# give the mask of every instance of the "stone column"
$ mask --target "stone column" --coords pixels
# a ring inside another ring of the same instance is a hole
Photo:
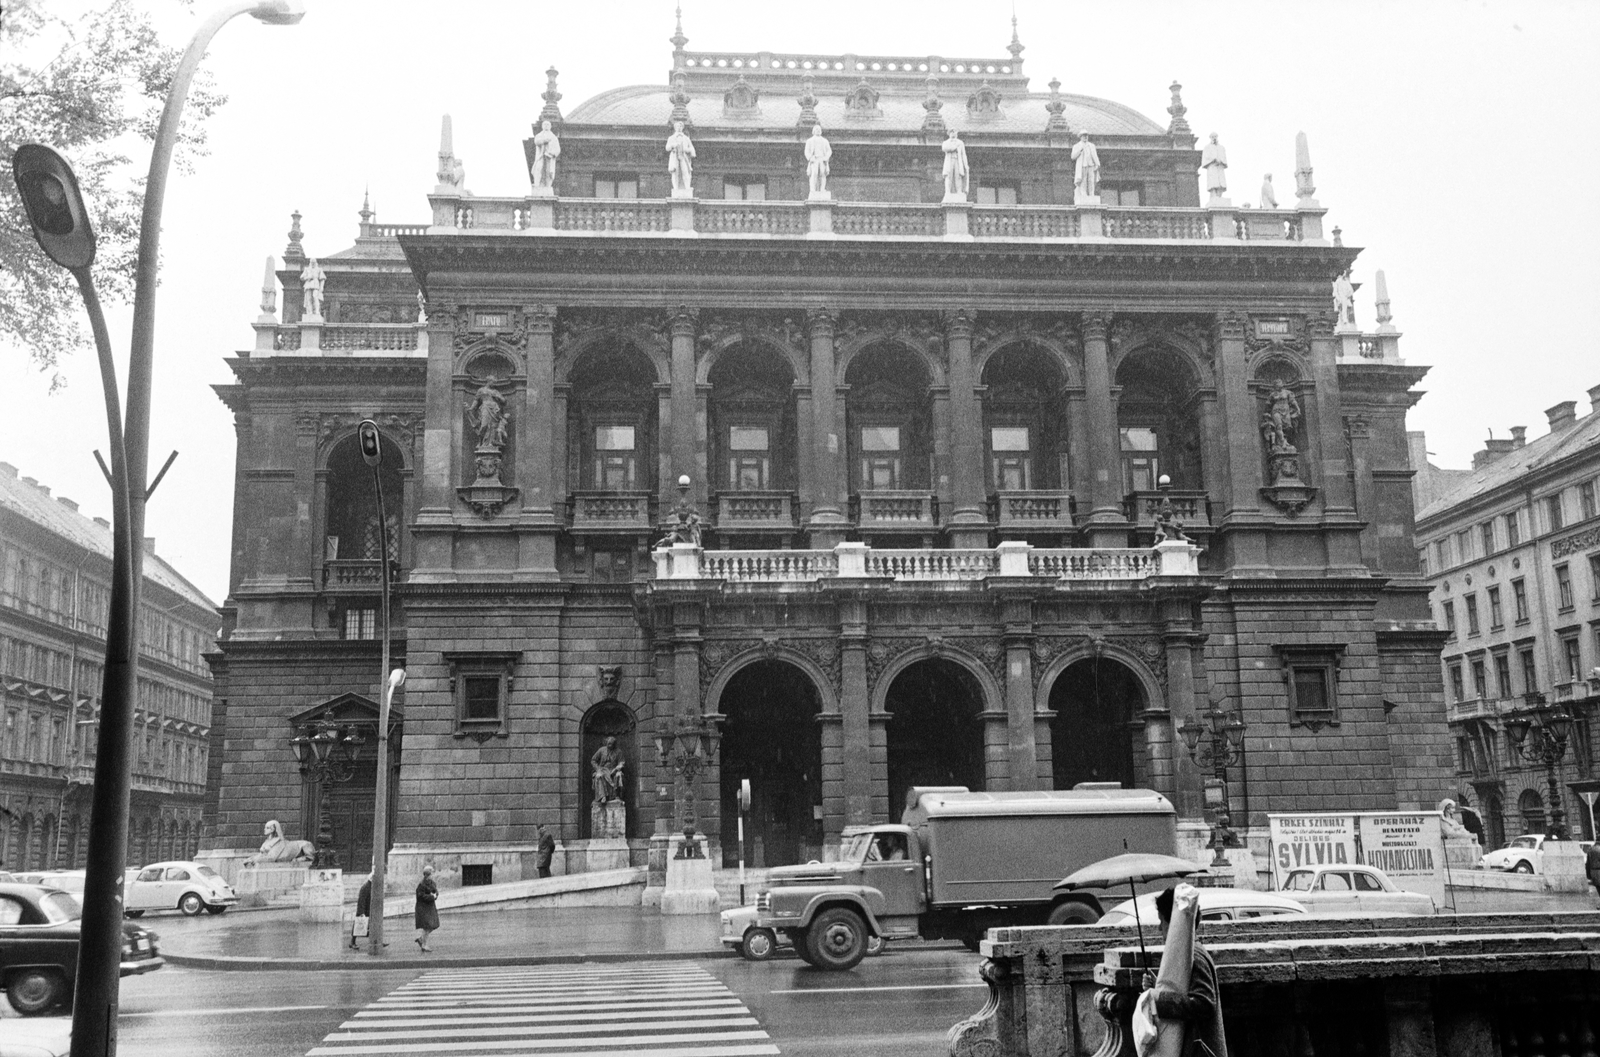
[[[454,335],[457,317],[468,310],[458,305],[427,304],[429,342],[422,449],[419,471],[420,499],[415,532],[416,551],[411,576],[412,581],[447,579],[453,566],[453,548],[451,542],[455,508],[454,471],[456,464],[455,439],[457,408],[453,378],[454,366]]]
[[[1216,314],[1212,331],[1221,426],[1225,439],[1223,446],[1227,461],[1224,493],[1212,497],[1214,511],[1221,509],[1219,526],[1228,533],[1227,544],[1234,573],[1260,574],[1270,568],[1266,555],[1260,489],[1264,486],[1262,440],[1260,429],[1261,412],[1249,383],[1245,333],[1248,320],[1239,312],[1224,310]]]
[[[554,306],[531,306],[526,310],[527,338],[526,382],[520,414],[514,422],[518,479],[523,503],[520,524],[520,575],[537,579],[556,579],[555,541],[558,522],[556,515],[555,433],[565,430],[565,417],[556,415],[554,368]]]
[[[1309,319],[1312,376],[1316,389],[1311,399],[1302,399],[1304,417],[1301,424],[1303,465],[1317,467],[1309,483],[1321,491],[1324,522],[1330,527],[1327,537],[1329,569],[1333,575],[1361,575],[1367,568],[1361,557],[1360,526],[1355,507],[1355,494],[1347,471],[1350,454],[1344,436],[1337,366],[1338,343],[1327,314],[1316,314]],[[1369,506],[1367,518],[1373,518],[1376,512]],[[1362,479],[1369,488],[1370,476]]]
[[[990,791],[1000,792],[1012,790],[1009,751],[1009,713],[1004,709],[991,709],[980,712],[978,717],[983,728],[985,788]]]
[[[838,388],[835,376],[835,350],[836,316],[826,308],[815,308],[807,312],[807,329],[810,348],[810,379],[812,422],[812,471],[814,492],[811,497],[812,509],[808,528],[813,549],[829,549],[844,540],[847,524],[842,504],[845,478],[843,471],[846,445],[837,427]]]
[[[842,712],[824,712],[816,716],[820,729],[824,857],[836,851],[838,840],[846,823],[844,763],[845,753],[843,718]]]
[[[865,600],[853,594],[839,598],[841,666],[841,720],[844,810],[846,825],[868,824],[878,820],[873,813],[873,801],[880,779],[871,751],[872,733],[870,726],[871,705],[866,668],[867,629]]]
[[[972,343],[975,313],[968,309],[960,309],[945,316],[945,327],[948,361],[952,494],[954,509],[949,519],[951,545],[958,548],[979,548],[988,546],[988,524],[986,515],[983,465],[982,412],[976,393],[972,356]]]
[[[1010,760],[1010,789],[1015,790],[1031,790],[1039,788],[1038,778],[1037,737],[1033,697],[1031,634],[1025,633],[1014,634],[1008,631],[1004,638],[1006,665],[1004,690],[1008,725],[1008,752]]]
[[[304,499],[316,493],[318,442],[318,420],[315,414],[301,414],[296,417],[295,490],[296,502],[289,543],[284,555],[285,571],[289,582],[310,586],[309,578],[320,554],[322,542],[312,538],[314,521],[312,507]]]
[[[695,478],[690,496],[703,508],[707,492],[707,482],[698,479],[697,452],[697,387],[695,375],[695,342],[697,331],[697,311],[681,305],[672,315],[669,322],[671,349],[670,379],[671,421],[671,467],[668,475],[674,487],[679,476],[688,475]]]
[[[1120,503],[1120,445],[1110,372],[1108,335],[1111,318],[1110,312],[1090,311],[1083,315],[1082,331],[1089,467],[1088,474],[1089,513],[1086,520],[1092,546],[1122,546],[1126,544],[1126,521]]]

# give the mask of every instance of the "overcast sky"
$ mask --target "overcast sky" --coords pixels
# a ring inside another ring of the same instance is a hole
[[[1600,53],[1600,3],[1526,2],[1135,0],[1094,3],[1016,0],[1026,69],[1037,91],[1059,76],[1064,91],[1115,99],[1165,124],[1169,82],[1179,80],[1195,133],[1218,132],[1229,153],[1232,199],[1255,202],[1262,173],[1273,172],[1281,201],[1292,200],[1294,134],[1308,133],[1318,196],[1349,245],[1364,248],[1355,268],[1360,322],[1372,329],[1371,273],[1385,269],[1405,360],[1432,367],[1410,427],[1425,430],[1437,463],[1463,467],[1488,434],[1525,424],[1534,438],[1546,432],[1544,408],[1569,399],[1588,411],[1587,388],[1600,384],[1600,361],[1590,329],[1600,307],[1600,109],[1594,104],[1594,57]],[[672,0],[595,0],[574,4],[456,0],[449,4],[386,0],[309,0],[299,27],[267,27],[241,17],[219,34],[206,63],[230,101],[210,122],[210,154],[171,182],[165,215],[151,473],[174,447],[182,453],[150,508],[147,526],[161,553],[219,603],[227,592],[234,442],[231,416],[208,387],[232,380],[222,358],[251,346],[264,256],[283,251],[291,210],[301,210],[308,253],[326,256],[352,243],[365,186],[381,221],[423,223],[434,178],[440,114],[450,113],[469,188],[482,195],[522,194],[528,183],[520,145],[540,107],[546,66],[558,66],[564,113],[611,86],[665,82],[671,60]],[[1008,3],[929,0],[780,3],[685,0],[684,23],[690,49],[1004,55],[1010,32]],[[95,363],[88,354],[63,363],[68,389],[57,395],[13,353],[0,360],[0,458],[106,517],[111,502],[90,454],[105,434]],[[173,43],[186,41],[196,18],[163,16]],[[114,316],[113,339],[125,355],[128,314]]]

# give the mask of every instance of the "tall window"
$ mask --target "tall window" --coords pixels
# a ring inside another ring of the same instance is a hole
[[[471,737],[481,741],[493,737],[507,737],[509,732],[507,718],[512,675],[518,654],[506,653],[486,653],[482,654],[445,654],[450,667],[450,683],[454,691],[456,710],[455,737]]]
[[[1472,535],[1470,530],[1464,528],[1455,534],[1457,557],[1463,563],[1469,561],[1474,557],[1472,549]]]
[[[1121,184],[1100,183],[1096,189],[1104,207],[1139,207],[1142,203],[1142,185],[1137,183]]]
[[[727,432],[729,485],[734,490],[742,491],[761,490],[769,486],[771,462],[769,430],[764,426],[730,425]]]
[[[1562,640],[1563,653],[1567,676],[1569,681],[1578,681],[1582,677],[1581,650],[1579,639],[1575,634]]]
[[[1495,671],[1497,696],[1502,699],[1510,698],[1512,694],[1511,674],[1508,654],[1503,651],[1494,655],[1493,660]]]
[[[724,181],[724,200],[733,200],[765,201],[766,197],[766,182],[764,178],[752,177],[726,177]]]
[[[1483,659],[1479,658],[1471,662],[1474,691],[1477,698],[1484,699],[1488,697],[1485,665]]]
[[[1518,623],[1523,623],[1529,620],[1528,603],[1524,579],[1518,578],[1511,581],[1513,591],[1515,612],[1515,618]]]
[[[1529,647],[1519,651],[1519,656],[1523,679],[1523,690],[1524,694],[1536,692],[1538,686],[1535,654],[1533,649]]]
[[[1486,521],[1480,525],[1480,531],[1483,555],[1488,556],[1494,554],[1496,550],[1496,544],[1495,527],[1493,521]]]
[[[863,490],[890,490],[898,488],[902,475],[902,440],[900,426],[861,426],[859,433],[859,449],[861,453],[861,486]]]
[[[1442,603],[1442,612],[1444,617],[1445,627],[1448,635],[1454,637],[1456,630],[1456,620],[1454,602],[1447,600]]]
[[[1430,575],[1430,553],[1427,546],[1417,548],[1420,574],[1425,578]]]
[[[1591,599],[1600,603],[1600,554],[1589,555],[1588,560],[1591,583]]]
[[[1476,594],[1469,594],[1463,597],[1468,624],[1468,634],[1474,636],[1480,634],[1480,626]]]
[[[1499,586],[1492,586],[1487,589],[1487,594],[1489,609],[1490,629],[1497,629],[1503,626],[1503,608],[1501,600],[1501,591]]]
[[[344,610],[342,636],[345,640],[368,640],[376,638],[376,624],[377,610],[373,608],[359,608],[351,607]]]
[[[1569,567],[1565,562],[1554,567],[1555,578],[1558,591],[1558,607],[1563,610],[1572,608],[1574,604],[1572,586]]]
[[[1124,478],[1124,493],[1155,491],[1160,472],[1157,455],[1158,447],[1157,432],[1151,427],[1125,427],[1120,430],[1120,439]]]
[[[1580,509],[1580,518],[1587,519],[1595,517],[1597,513],[1596,492],[1595,482],[1591,480],[1580,484],[1578,490]]]
[[[1463,676],[1460,664],[1450,664],[1449,670],[1452,694],[1452,699],[1457,702],[1463,701],[1465,694]]]
[[[1013,181],[989,181],[979,183],[976,188],[976,205],[1018,205],[1019,185]]]
[[[1287,684],[1291,725],[1305,726],[1314,732],[1325,726],[1336,726],[1338,722],[1338,672],[1340,647],[1298,646],[1279,645],[1274,648],[1278,652],[1284,680]]]
[[[1030,431],[1026,426],[1007,426],[991,428],[991,472],[993,484],[997,491],[1022,491],[1032,488],[1032,477]]]
[[[1560,530],[1564,525],[1562,501],[1561,492],[1546,497],[1547,516],[1549,524],[1547,528],[1551,531]]]
[[[594,428],[594,476],[596,488],[608,491],[627,491],[636,488],[638,466],[635,426],[603,425]]]
[[[638,199],[638,177],[634,175],[613,173],[597,175],[594,180],[594,197],[609,199]]]
[[[1452,559],[1449,536],[1444,536],[1433,542],[1439,571],[1443,571],[1452,564]]]
[[[1518,511],[1512,511],[1504,516],[1508,547],[1517,547],[1520,543],[1520,523]]]

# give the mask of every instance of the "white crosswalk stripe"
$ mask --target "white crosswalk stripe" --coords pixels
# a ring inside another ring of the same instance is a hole
[[[365,1007],[309,1051],[306,1057],[345,1057],[428,1054],[449,1057],[621,1057],[760,1057],[780,1052],[745,1005],[720,982],[699,967],[685,963],[642,963],[623,965],[566,965],[517,968],[446,969],[432,970]]]

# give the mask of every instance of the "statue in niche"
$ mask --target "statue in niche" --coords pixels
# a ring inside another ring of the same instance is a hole
[[[1093,198],[1097,196],[1098,176],[1100,165],[1097,150],[1087,133],[1080,133],[1078,142],[1072,146],[1071,155],[1075,164],[1075,195],[1079,198]]]
[[[1275,210],[1279,208],[1272,182],[1272,177],[1270,173],[1264,175],[1260,195],[1261,195],[1260,208],[1266,210]]]
[[[601,700],[618,700],[622,675],[622,669],[620,665],[610,666],[603,665],[598,668],[599,687],[601,695]]]
[[[473,394],[473,399],[467,406],[468,420],[478,435],[477,446],[479,450],[489,449],[497,451],[504,446],[509,420],[505,397],[494,385],[499,380],[491,374]]]
[[[322,314],[325,279],[325,273],[316,259],[308,259],[300,275],[303,286],[303,316],[320,318]]]
[[[822,126],[817,123],[805,145],[805,156],[811,196],[823,197],[827,194],[827,180],[829,175],[832,151],[829,141],[824,137]]]
[[[1202,152],[1202,166],[1205,171],[1209,202],[1219,202],[1225,197],[1227,189],[1226,169],[1228,165],[1225,148],[1218,142],[1218,133],[1212,132]]]
[[[1293,434],[1302,416],[1301,406],[1292,391],[1281,381],[1268,397],[1268,405],[1261,425],[1261,429],[1271,454],[1277,455],[1298,453],[1293,441]]]
[[[959,137],[958,132],[952,129],[948,137],[942,144],[944,159],[942,172],[945,184],[946,198],[953,198],[965,199],[968,192],[968,183],[970,171],[965,144]]]
[[[624,757],[617,745],[616,735],[608,735],[602,745],[590,756],[594,803],[602,805],[621,798],[624,778]]]
[[[559,138],[553,130],[551,121],[544,120],[540,131],[533,138],[535,156],[531,170],[534,186],[540,188],[554,188],[557,162],[561,150]]]
[[[671,177],[673,194],[677,197],[692,197],[692,178],[693,160],[696,154],[692,141],[684,130],[684,122],[676,119],[673,123],[673,134],[667,139],[665,149],[668,156],[668,172]]]

